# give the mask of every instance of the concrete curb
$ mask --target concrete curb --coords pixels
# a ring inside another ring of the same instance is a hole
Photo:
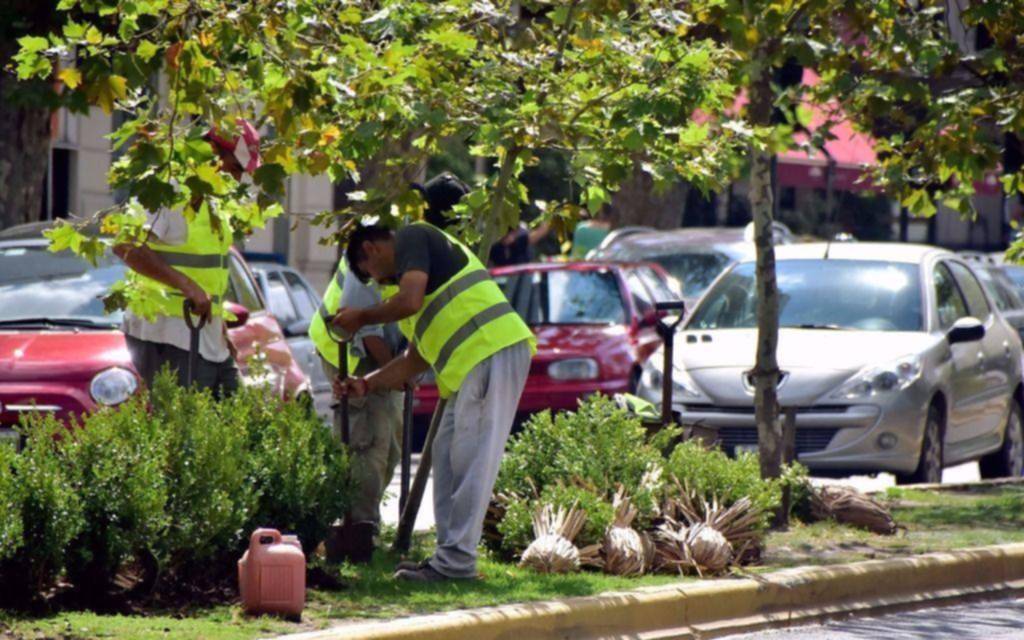
[[[910,607],[973,596],[1024,592],[1024,542],[888,560],[876,560],[836,566],[789,569],[750,578],[711,580],[554,601],[510,605],[377,622],[350,624],[320,631],[283,636],[278,640],[536,640],[614,638],[653,640],[704,638],[774,626],[786,626],[856,611]]]

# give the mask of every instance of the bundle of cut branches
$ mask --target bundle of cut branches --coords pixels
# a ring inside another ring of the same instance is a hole
[[[707,524],[698,522],[689,526],[667,517],[655,532],[656,564],[659,569],[681,573],[695,572],[701,576],[717,574],[727,569],[733,558],[733,549],[722,533]]]
[[[533,524],[535,539],[523,553],[519,566],[532,568],[541,573],[566,573],[579,570],[581,564],[580,551],[572,542],[582,529],[586,521],[586,514],[574,506],[567,511],[563,508],[555,509],[548,504],[539,507],[533,515]]]
[[[662,507],[663,515],[669,520],[684,522],[688,525],[703,524],[708,525],[723,535],[735,552],[735,558],[741,562],[759,557],[759,550],[762,539],[762,531],[760,525],[763,515],[760,510],[755,508],[749,498],[744,497],[725,509],[715,496],[710,503],[704,498],[677,481],[675,496],[665,501]]]
[[[840,523],[862,528],[881,535],[893,535],[898,529],[890,511],[878,501],[851,487],[843,486],[827,486],[811,490],[811,508],[813,516],[818,520],[833,519]]]
[[[614,498],[615,518],[606,532],[600,548],[600,552],[594,564],[603,568],[605,572],[615,575],[630,576],[640,576],[652,567],[654,556],[654,546],[648,535],[635,530],[632,525],[638,514],[637,508],[631,504],[630,499],[626,496],[624,487],[619,485]]]

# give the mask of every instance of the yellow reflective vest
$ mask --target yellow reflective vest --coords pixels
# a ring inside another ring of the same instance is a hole
[[[189,277],[210,296],[212,303],[211,312],[212,316],[223,316],[223,299],[228,287],[229,277],[228,262],[232,239],[232,231],[228,218],[204,202],[194,214],[185,216],[188,227],[186,242],[178,245],[169,245],[156,241],[147,242],[147,246],[158,255],[171,267]],[[183,317],[184,296],[179,290],[130,270],[126,279],[152,294],[148,298],[155,302],[158,314],[173,317]]]
[[[339,352],[339,345],[329,333],[327,326],[339,309],[346,275],[348,271],[344,256],[339,262],[337,269],[324,294],[322,302],[309,327],[309,335],[320,356],[335,367],[340,369]],[[350,347],[346,347],[348,370],[351,375],[356,374],[362,360],[354,354]]]
[[[468,258],[465,267],[424,298],[423,304],[417,313],[399,322],[399,328],[408,340],[415,345],[419,353],[433,368],[441,397],[448,397],[458,390],[466,376],[476,365],[502,349],[525,340],[529,342],[532,355],[536,352],[536,338],[508,301],[485,267],[467,247],[452,236],[445,234],[451,243],[460,248]],[[392,288],[391,295],[398,289]]]

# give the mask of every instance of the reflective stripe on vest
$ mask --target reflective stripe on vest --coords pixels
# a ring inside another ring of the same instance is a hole
[[[441,231],[453,246],[458,247],[467,258],[467,263],[461,270],[426,297],[420,311],[399,323],[401,330],[416,346],[419,353],[434,369],[440,395],[445,398],[457,391],[466,376],[473,367],[500,350],[526,340],[535,353],[535,337],[507,300],[484,266],[466,246],[454,238]]]
[[[168,245],[155,240],[146,245],[172,268],[190,278],[211,297],[213,315],[223,316],[223,300],[228,288],[229,278],[228,262],[232,239],[229,221],[204,202],[191,218],[184,216],[187,223],[187,234],[184,244]],[[127,278],[142,289],[150,292],[149,299],[153,301],[158,314],[173,317],[182,317],[184,295],[176,289],[130,270]]]

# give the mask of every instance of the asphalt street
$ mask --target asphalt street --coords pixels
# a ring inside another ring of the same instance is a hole
[[[732,636],[728,636],[729,640],[875,640],[879,639],[894,640],[1024,640],[1024,599],[978,602],[942,608],[905,612],[878,617],[860,617],[818,625]]]

